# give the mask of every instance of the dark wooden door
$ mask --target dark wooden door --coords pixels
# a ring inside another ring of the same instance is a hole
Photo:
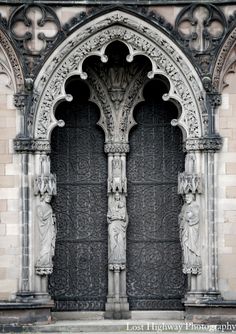
[[[134,116],[137,124],[130,136],[130,153],[128,157],[127,171],[128,183],[128,196],[127,200],[129,217],[129,224],[127,234],[127,291],[131,310],[182,309],[181,299],[184,295],[186,288],[186,280],[181,269],[181,247],[179,238],[178,217],[182,204],[181,199],[177,192],[178,171],[184,171],[184,155],[182,149],[182,137],[180,129],[171,126],[170,121],[178,116],[176,110],[172,104],[164,102],[161,97],[164,93],[164,86],[160,83],[152,83],[146,90],[147,94],[146,101],[137,107]]]
[[[55,302],[55,309],[60,311],[81,310],[104,310],[107,292],[107,226],[106,221],[107,207],[106,184],[107,174],[106,157],[104,153],[104,137],[103,132],[96,124],[99,118],[99,113],[96,106],[86,101],[86,92],[77,83],[71,86],[74,91],[74,99],[72,103],[65,103],[59,107],[56,115],[58,119],[63,119],[66,124],[64,128],[56,128],[52,135],[52,152],[51,156],[52,170],[57,176],[57,189],[58,193],[52,204],[57,220],[57,230],[56,247],[54,261],[54,270],[49,281],[49,291]]]

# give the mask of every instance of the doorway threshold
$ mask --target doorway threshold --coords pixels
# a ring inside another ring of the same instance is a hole
[[[131,319],[136,320],[183,320],[184,318],[184,311],[176,311],[165,310],[161,311],[131,311]],[[67,320],[103,320],[105,312],[101,311],[89,311],[87,312],[83,311],[65,311],[61,312],[52,312],[52,316],[54,320],[58,321]]]

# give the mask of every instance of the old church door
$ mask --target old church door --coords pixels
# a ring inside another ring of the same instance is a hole
[[[107,292],[107,231],[106,220],[107,206],[106,185],[107,173],[106,158],[104,152],[104,133],[96,124],[99,118],[99,109],[93,104],[88,102],[89,90],[85,83],[78,80],[72,80],[67,87],[67,92],[73,96],[73,101],[69,103],[63,103],[57,108],[56,117],[65,121],[65,127],[54,129],[52,136],[52,152],[51,156],[52,170],[57,176],[57,194],[52,204],[57,220],[57,234],[53,273],[49,281],[49,291],[55,302],[55,309],[69,311],[74,310],[104,310]]]
[[[182,304],[181,300],[186,292],[186,282],[181,267],[181,249],[179,237],[178,216],[181,209],[181,199],[177,192],[178,171],[184,170],[184,155],[182,149],[182,137],[180,129],[171,126],[171,120],[179,116],[173,103],[163,101],[161,96],[169,90],[161,80],[154,80],[149,82],[144,90],[145,101],[137,106],[134,115],[137,125],[130,134],[130,152],[128,158],[127,174],[128,182],[128,203],[129,223],[127,234],[127,291],[131,310],[182,309]]]

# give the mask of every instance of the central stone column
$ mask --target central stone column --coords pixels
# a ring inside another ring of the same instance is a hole
[[[128,224],[128,217],[126,205],[127,188],[126,169],[126,154],[129,150],[128,144],[114,144],[105,144],[105,152],[108,153],[108,211],[107,215],[108,233],[108,293],[106,307],[105,318],[112,319],[126,319],[130,318],[129,306],[126,293],[126,232]]]

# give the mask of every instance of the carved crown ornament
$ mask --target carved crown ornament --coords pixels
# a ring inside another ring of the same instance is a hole
[[[61,44],[44,65],[35,82],[34,91],[40,98],[33,103],[28,121],[29,131],[33,137],[42,140],[50,140],[51,131],[56,125],[63,126],[63,122],[57,120],[54,115],[55,106],[61,101],[68,101],[73,98],[65,92],[65,84],[71,76],[77,75],[86,80],[89,74],[84,71],[83,62],[90,56],[99,56],[102,62],[107,63],[106,47],[111,43],[118,40],[126,45],[129,51],[126,61],[132,62],[136,55],[142,55],[148,58],[152,66],[151,71],[147,74],[150,79],[157,75],[165,77],[170,82],[170,91],[163,97],[166,101],[171,100],[181,107],[181,116],[172,123],[181,127],[185,138],[197,138],[203,136],[207,130],[204,126],[201,114],[203,109],[205,109],[203,89],[195,69],[180,50],[165,34],[155,29],[146,22],[142,22],[132,15],[117,10],[95,19],[74,32]],[[114,126],[118,127],[130,120],[126,111],[119,119],[119,125],[114,114],[108,114],[104,109],[101,117],[105,120],[104,127],[108,129]],[[114,138],[108,135],[110,131],[107,131],[106,143],[114,142]],[[122,137],[121,143],[127,143],[128,134]],[[129,131],[129,128],[121,131]]]

